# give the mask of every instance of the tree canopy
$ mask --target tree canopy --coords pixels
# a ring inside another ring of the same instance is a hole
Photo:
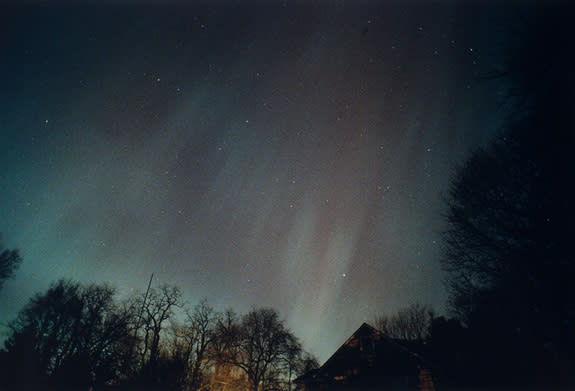
[[[8,369],[5,376],[0,377],[0,385],[13,389],[58,386],[81,388],[97,385],[124,383],[160,389],[182,388],[191,390],[216,389],[223,380],[239,389],[266,390],[289,390],[293,380],[305,370],[317,365],[317,361],[303,350],[298,340],[285,326],[275,310],[267,308],[255,309],[241,316],[230,310],[224,313],[215,311],[205,299],[192,308],[186,308],[177,286],[162,285],[158,288],[151,288],[147,294],[138,293],[121,301],[117,301],[114,288],[104,284],[84,284],[67,280],[56,281],[44,292],[36,294],[9,325],[11,332],[0,355],[0,365]]]
[[[111,287],[104,285],[93,285],[83,286],[74,282],[62,280],[52,284],[46,292],[34,296],[10,325],[12,333],[6,343],[6,350],[11,358],[9,364],[12,368],[10,375],[14,382],[26,382],[41,378],[58,378],[67,383],[84,382],[89,380],[91,372],[97,371],[101,376],[113,376],[116,368],[123,359],[124,351],[123,346],[129,336],[130,316],[117,307],[113,299],[114,291]]]
[[[542,343],[552,343],[559,348],[573,351],[569,336],[573,334],[575,317],[575,291],[573,283],[575,276],[575,255],[571,243],[575,232],[574,209],[575,185],[572,178],[575,167],[573,155],[575,151],[572,102],[574,80],[572,71],[573,55],[564,56],[561,48],[558,60],[544,56],[549,48],[546,32],[573,31],[572,23],[568,24],[559,9],[538,9],[547,17],[528,18],[520,36],[522,44],[510,54],[506,73],[514,85],[512,93],[521,97],[499,137],[487,146],[477,150],[455,173],[448,193],[443,267],[447,272],[451,309],[469,326],[475,325],[507,335],[516,335]]]
[[[254,309],[239,319],[229,312],[227,316],[220,321],[220,335],[224,342],[220,346],[225,348],[220,351],[220,361],[238,369],[246,375],[249,390],[256,391],[274,389],[281,389],[284,383],[289,383],[297,373],[297,368],[294,364],[303,360],[303,350],[297,338],[286,328],[275,310],[267,308]]]

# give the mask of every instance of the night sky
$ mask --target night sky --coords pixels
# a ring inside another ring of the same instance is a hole
[[[481,75],[501,65],[508,12],[465,3],[430,3],[333,1],[297,3],[289,1],[238,6],[230,3],[157,6],[139,4],[73,7],[57,5],[2,9],[0,116],[0,228],[5,248],[19,248],[25,262],[0,293],[0,322],[12,319],[33,293],[44,290],[54,279],[69,278],[83,282],[111,282],[123,294],[145,290],[150,274],[155,272],[153,284],[178,284],[192,306],[204,297],[219,310],[229,306],[242,313],[254,306],[274,306],[308,349],[323,361],[363,322],[419,300],[444,314],[446,297],[440,263],[444,200],[453,170],[473,149],[488,142],[500,128],[505,112],[504,81],[481,79]]]

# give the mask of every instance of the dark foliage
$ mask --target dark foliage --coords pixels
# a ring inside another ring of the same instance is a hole
[[[22,261],[21,257],[18,250],[14,250],[4,249],[0,241],[0,289],[2,288],[4,281],[13,277],[16,270],[20,265]]]
[[[12,333],[6,342],[4,358],[9,369],[7,378],[3,379],[9,383],[31,383],[47,380],[60,384],[79,385],[87,385],[94,381],[96,375],[103,381],[115,376],[116,369],[125,358],[124,345],[130,334],[129,328],[130,316],[117,308],[113,300],[114,289],[104,285],[91,285],[84,287],[77,283],[61,280],[51,285],[47,292],[34,296],[11,324]]]
[[[502,135],[485,148],[476,151],[454,176],[449,193],[443,267],[448,273],[451,310],[469,327],[468,366],[485,375],[480,378],[488,382],[560,382],[558,371],[559,363],[575,357],[572,337],[575,327],[575,253],[571,244],[575,233],[574,207],[575,184],[572,178],[575,167],[573,156],[575,151],[573,118],[573,56],[556,45],[575,33],[572,23],[567,20],[568,9],[537,8],[533,15],[528,14],[517,48],[510,53],[507,74],[514,85],[513,93],[521,98]],[[548,42],[553,32],[553,43]]]

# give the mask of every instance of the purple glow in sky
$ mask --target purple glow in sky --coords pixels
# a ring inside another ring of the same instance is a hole
[[[446,298],[440,268],[443,197],[456,164],[494,135],[504,115],[501,81],[480,81],[478,76],[498,65],[495,44],[504,38],[496,11],[443,2],[439,5],[368,3],[350,6],[344,1],[303,5],[287,2],[270,5],[168,6],[34,6],[3,10],[5,57],[0,67],[3,78],[0,94],[0,228],[6,248],[19,248],[25,262],[0,293],[0,321],[10,320],[34,292],[44,289],[57,278],[113,283],[124,294],[144,289],[153,271],[156,283],[177,283],[192,305],[204,297],[217,308],[231,307],[241,312],[253,306],[275,306],[304,345],[324,361],[360,323],[418,300],[443,312]]]

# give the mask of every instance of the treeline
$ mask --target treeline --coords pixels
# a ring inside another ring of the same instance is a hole
[[[405,341],[412,349],[417,349],[435,367],[436,385],[456,389],[575,389],[575,253],[572,246],[575,233],[575,157],[575,56],[564,49],[575,34],[575,6],[553,2],[516,10],[521,18],[511,20],[509,28],[513,37],[511,46],[505,49],[507,60],[501,69],[484,76],[497,79],[509,85],[506,103],[510,109],[508,118],[497,138],[483,148],[479,148],[455,171],[445,198],[446,205],[442,263],[449,296],[448,308],[451,318],[425,316],[426,312],[415,306],[378,320],[377,326],[394,338]],[[426,343],[413,344],[418,340]]]
[[[434,319],[434,311],[431,306],[415,303],[406,307],[399,309],[396,313],[390,314],[380,314],[374,320],[374,326],[390,338],[402,341],[410,341],[423,342],[429,339]]]
[[[434,337],[432,343],[442,347],[435,350],[435,360],[440,363],[450,383],[456,385],[503,388],[572,389],[575,385],[575,257],[572,241],[575,234],[575,182],[572,177],[575,170],[575,122],[573,101],[575,90],[575,55],[563,49],[575,32],[573,20],[575,6],[551,3],[520,10],[522,18],[510,27],[515,39],[508,50],[505,68],[489,76],[501,77],[510,85],[508,102],[512,109],[500,135],[487,146],[479,149],[455,172],[447,196],[446,229],[443,243],[445,251],[442,261],[449,293],[449,307],[455,319],[442,325],[444,331]]]
[[[76,282],[61,280],[52,284],[46,292],[36,294],[9,325],[10,334],[1,353],[2,383],[8,390],[38,389],[103,389],[110,387],[117,389],[155,389],[216,390],[220,389],[289,390],[295,377],[317,366],[317,361],[302,349],[300,342],[285,325],[276,311],[268,308],[253,309],[245,314],[238,314],[230,309],[223,312],[217,311],[204,300],[192,307],[186,305],[178,287],[166,285],[120,300],[111,286],[99,284],[84,285]]]

